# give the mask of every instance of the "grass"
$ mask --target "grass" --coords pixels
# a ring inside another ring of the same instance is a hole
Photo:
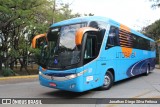
[[[38,74],[38,65],[37,64],[33,64],[33,66],[29,66],[31,65],[27,66],[27,69],[31,75]],[[13,69],[16,74],[19,75],[29,75],[25,68],[22,68],[21,72],[20,70],[20,66],[16,67],[13,68],[15,69]]]
[[[38,74],[38,65],[36,64],[31,65],[33,66],[29,65],[27,66],[27,70],[24,68],[23,67],[21,71],[20,68],[22,66],[17,66],[16,68],[16,66],[12,69],[14,70],[8,69],[3,68],[1,72],[0,70],[0,75],[1,77],[6,76],[19,76],[23,75],[21,76],[29,75],[29,72],[31,76],[32,75]],[[28,69],[28,73],[27,71]]]

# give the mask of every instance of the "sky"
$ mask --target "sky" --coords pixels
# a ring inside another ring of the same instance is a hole
[[[155,9],[151,8],[151,5],[152,3],[148,1],[150,0],[60,0],[70,4],[70,9],[72,9],[73,13],[87,14],[90,13],[94,14],[96,16],[102,16],[110,18],[123,24],[127,26],[136,30],[139,30],[145,26],[146,26],[154,22],[159,19],[160,19],[160,8]]]

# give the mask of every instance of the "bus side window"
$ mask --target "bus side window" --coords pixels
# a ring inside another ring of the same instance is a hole
[[[107,41],[106,48],[107,49],[108,49],[115,46],[119,46],[119,29],[117,27],[111,26],[110,29]]]
[[[86,40],[86,44],[84,52],[84,64],[85,64],[89,62],[95,58],[97,57],[97,50],[96,52],[97,48],[97,39],[96,35],[88,35]]]
[[[97,35],[95,36],[97,36],[98,44],[98,53],[99,51],[103,40],[106,30],[108,27],[106,23],[102,21],[92,21],[89,23],[89,27],[93,27],[94,28],[99,29],[99,31]]]
[[[93,27],[94,28],[99,29],[99,31],[97,35],[97,39],[98,43],[97,53],[99,53],[102,43],[107,27],[108,29],[108,24],[104,23],[106,22],[100,21],[92,21],[89,23],[89,27]]]
[[[85,50],[84,59],[95,58],[96,56],[96,36],[91,36],[93,37],[88,37],[86,41],[86,45]]]
[[[134,34],[132,34],[133,42],[133,48],[137,49],[146,50],[150,50],[148,51],[154,50],[154,42],[151,46],[151,42],[150,41],[146,39],[141,37]],[[152,45],[153,45],[153,46],[152,47]]]

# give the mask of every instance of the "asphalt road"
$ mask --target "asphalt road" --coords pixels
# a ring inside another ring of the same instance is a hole
[[[160,69],[155,69],[155,70],[151,72],[148,76],[144,76],[142,75],[128,79],[115,83],[113,87],[109,90],[103,90],[95,89],[85,92],[81,93],[77,93],[59,90],[57,89],[53,89],[41,86],[38,81],[38,78],[28,79],[14,79],[4,80],[0,80],[0,98],[72,98],[70,99],[79,98],[160,98]],[[122,105],[108,104],[110,105],[106,104],[101,105],[99,104],[82,104],[87,107],[89,106],[94,107],[102,107],[100,106],[107,107],[129,107],[129,105],[127,104]],[[148,104],[147,105],[139,104],[141,105],[136,105],[136,107],[152,107],[150,106],[156,107],[160,107],[160,105],[156,104],[152,105]],[[61,104],[55,104],[54,106],[58,107],[62,107],[62,106],[66,107],[68,105]],[[74,103],[68,106],[72,106],[75,107]],[[5,107],[7,107],[10,105],[5,105]],[[78,105],[77,107],[79,106],[81,107],[82,105]],[[17,107],[17,105],[14,106]],[[49,106],[51,105],[46,105]]]

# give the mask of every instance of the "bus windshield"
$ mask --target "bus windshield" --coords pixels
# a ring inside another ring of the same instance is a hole
[[[85,27],[86,24],[84,23],[80,23],[76,24],[69,25],[53,28],[50,29],[47,35],[48,42],[46,46],[45,43],[42,49],[41,54],[40,64],[47,68],[48,69],[57,69],[64,68],[71,65],[76,64],[80,61],[80,49],[76,47],[75,40],[75,34],[78,29],[82,27]]]

